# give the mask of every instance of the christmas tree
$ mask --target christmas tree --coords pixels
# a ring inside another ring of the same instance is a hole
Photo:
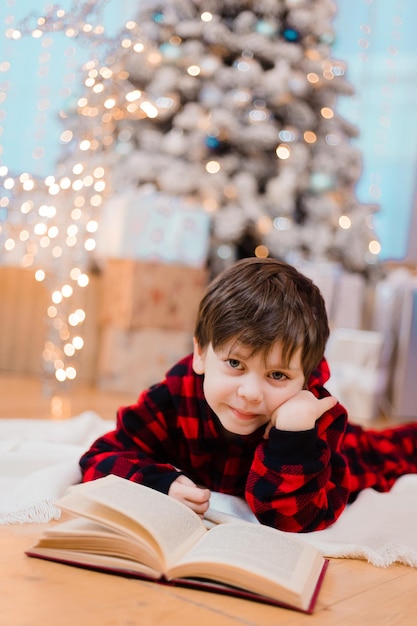
[[[353,94],[343,61],[332,59],[331,50],[335,35],[332,22],[337,6],[333,0],[209,0],[141,0],[138,12],[114,41],[107,41],[104,32],[86,23],[95,9],[95,2],[76,15],[51,8],[48,14],[37,21],[35,33],[62,30],[70,37],[86,38],[94,49],[105,42],[110,52],[104,61],[97,55],[83,67],[85,94],[61,113],[64,130],[60,138],[64,148],[59,164],[46,186],[40,181],[16,180],[11,195],[20,199],[27,189],[38,204],[49,199],[58,179],[68,181],[53,192],[57,204],[72,201],[77,206],[89,204],[99,222],[103,197],[150,186],[170,197],[192,200],[210,215],[212,227],[210,259],[214,271],[240,255],[269,255],[293,261],[338,261],[348,270],[368,273],[376,262],[379,249],[371,220],[377,207],[359,204],[354,190],[361,173],[361,153],[350,143],[358,130],[337,114],[337,98]],[[98,178],[103,180],[98,198],[95,185],[74,185],[74,179]]]
[[[171,197],[191,198],[210,213],[212,225],[210,260],[214,272],[239,256],[273,256],[295,262],[332,260],[340,263],[348,270],[367,273],[375,262],[378,248],[372,226],[372,214],[377,207],[359,205],[355,195],[355,185],[361,173],[361,154],[349,142],[358,131],[336,113],[337,97],[352,94],[344,63],[331,58],[331,48],[335,35],[331,22],[337,7],[332,0],[213,0],[206,2],[198,0],[143,0],[134,21],[129,21],[120,38],[120,46],[108,61],[109,72],[100,68],[90,86],[83,108],[73,120],[73,135],[79,142],[79,115],[86,109],[95,111],[95,120],[104,121],[112,154],[112,193],[150,185]],[[90,134],[96,125],[90,122]]]

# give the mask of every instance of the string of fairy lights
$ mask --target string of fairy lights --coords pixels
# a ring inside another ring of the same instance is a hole
[[[89,268],[90,255],[95,249],[101,207],[108,192],[108,167],[101,147],[106,146],[111,116],[102,116],[95,124],[76,130],[66,125],[68,112],[61,111],[63,129],[58,140],[63,147],[62,156],[53,173],[43,177],[26,172],[15,174],[5,165],[0,165],[0,178],[2,189],[0,201],[0,239],[2,250],[22,267],[33,270],[36,280],[46,285],[50,300],[46,313],[48,319],[47,334],[42,356],[45,375],[44,380],[46,389],[52,393],[56,383],[68,383],[78,376],[79,362],[78,357],[85,344],[83,328],[86,317],[86,289],[90,283]],[[64,53],[66,67],[62,77],[61,97],[69,101],[74,94],[72,86],[75,82],[74,49],[70,41],[75,37],[83,37],[90,42],[96,53],[86,65],[86,71],[92,73],[92,67],[100,67],[99,46],[107,45],[101,56],[108,54],[108,47],[100,17],[104,2],[95,2],[76,10],[80,3],[75,3],[70,14],[52,5],[42,17],[29,16],[17,25],[12,12],[7,16],[5,36],[15,47],[24,36],[39,40],[38,77],[41,82],[34,135],[38,141],[32,153],[33,159],[41,159],[44,155],[45,121],[49,111],[54,88],[46,80],[57,34],[64,34],[69,43]],[[0,71],[6,77],[13,72],[13,61],[6,58],[1,62]],[[81,100],[77,105],[83,116],[91,116],[91,110]],[[10,80],[2,82],[2,103],[7,99]],[[107,69],[101,67],[101,74],[105,76]],[[14,47],[10,52],[13,60]]]
[[[110,193],[110,171],[114,157],[115,125],[122,119],[143,119],[162,115],[165,108],[172,104],[163,99],[156,103],[151,102],[145,94],[135,89],[127,82],[128,72],[119,67],[111,54],[114,50],[130,48],[136,53],[143,52],[143,45],[126,35],[109,40],[100,21],[105,2],[95,1],[83,5],[75,1],[69,13],[53,5],[40,17],[31,14],[17,25],[11,13],[7,19],[6,39],[18,43],[25,35],[41,41],[38,75],[45,75],[53,44],[53,35],[60,33],[70,40],[82,37],[88,44],[90,58],[83,66],[85,95],[79,97],[74,111],[60,111],[63,127],[59,140],[63,148],[63,155],[57,164],[54,173],[43,178],[26,172],[15,175],[5,165],[0,165],[0,179],[2,190],[0,201],[0,242],[2,249],[22,267],[33,269],[36,280],[45,284],[51,297],[46,313],[49,321],[43,355],[45,389],[52,393],[56,382],[67,384],[78,376],[78,355],[85,343],[83,328],[86,316],[84,291],[90,283],[89,271],[91,256],[96,247],[96,239],[103,203]],[[44,88],[39,106],[42,111],[35,134],[40,138],[48,106]],[[0,70],[4,75],[12,71],[12,63],[6,59],[1,63]],[[44,149],[40,144],[33,152],[33,158],[42,158]],[[2,85],[1,101],[6,100],[8,83]],[[131,20],[124,29],[128,34],[137,24]],[[72,94],[67,86],[66,98]],[[69,45],[68,56],[73,55]]]

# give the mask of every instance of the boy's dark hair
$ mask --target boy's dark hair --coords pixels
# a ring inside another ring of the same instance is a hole
[[[200,304],[194,334],[199,346],[204,349],[211,343],[214,350],[223,346],[232,339],[238,343],[253,349],[253,353],[263,352],[265,356],[277,341],[281,342],[284,365],[288,365],[296,350],[301,347],[301,361],[306,380],[323,357],[326,344],[329,334],[328,322],[324,300],[319,290],[310,279],[285,262],[269,258],[248,258],[239,261],[219,274],[208,286]]]

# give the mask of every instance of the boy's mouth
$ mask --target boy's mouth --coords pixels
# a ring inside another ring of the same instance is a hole
[[[234,415],[240,420],[248,421],[259,418],[261,414],[257,413],[244,411],[237,409],[233,407],[229,407]]]

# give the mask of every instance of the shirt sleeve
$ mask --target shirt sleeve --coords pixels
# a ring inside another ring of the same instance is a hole
[[[158,490],[167,494],[171,484],[181,473],[175,466],[166,460],[174,458],[172,447],[175,443],[170,435],[169,420],[174,413],[169,393],[164,383],[160,384],[142,393],[136,404],[120,408],[117,415],[116,429],[97,439],[80,460],[83,483],[109,474],[113,474]]]
[[[345,508],[349,497],[350,474],[347,462],[341,447],[347,422],[347,415],[345,409],[337,403],[332,409],[319,418],[314,429],[298,432],[280,431],[274,428],[270,431],[269,438],[257,447],[246,485],[246,499],[261,523],[289,532],[305,532],[323,529],[335,522]]]

